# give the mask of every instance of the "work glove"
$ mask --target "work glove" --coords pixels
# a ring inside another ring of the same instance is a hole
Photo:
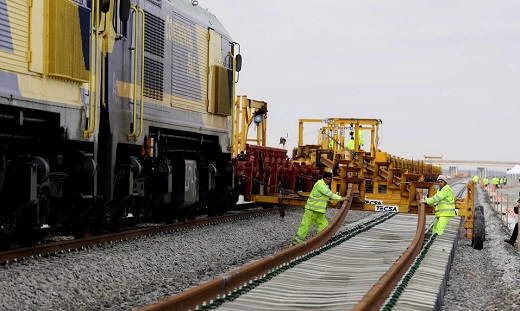
[[[422,203],[426,204],[426,197],[423,197],[420,201],[420,203]]]
[[[344,201],[349,199],[348,198],[347,196],[342,196],[344,197],[341,197],[340,201]]]

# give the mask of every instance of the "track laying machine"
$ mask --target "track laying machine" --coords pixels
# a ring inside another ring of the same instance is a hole
[[[249,99],[245,96],[239,96],[235,104],[235,129],[233,138],[233,150],[236,184],[246,201],[260,202],[265,205],[305,205],[308,195],[314,184],[326,172],[333,172],[332,190],[342,196],[346,194],[348,184],[353,184],[354,198],[350,209],[370,211],[418,213],[419,199],[427,191],[433,193],[437,176],[442,174],[441,167],[419,161],[404,159],[379,150],[379,130],[382,123],[380,119],[335,118],[323,119],[300,119],[298,143],[290,159],[285,149],[274,148],[265,146],[267,122],[267,103]],[[456,201],[460,216],[466,216],[467,237],[472,238],[473,220],[473,185],[470,181],[467,190],[467,197]],[[323,124],[318,133],[318,139],[315,145],[303,144],[304,124],[319,123]],[[248,138],[249,127],[253,124],[257,124],[256,138]],[[428,206],[426,211],[433,215],[433,206]],[[338,204],[332,200],[333,205]],[[353,143],[348,144],[351,139]]]

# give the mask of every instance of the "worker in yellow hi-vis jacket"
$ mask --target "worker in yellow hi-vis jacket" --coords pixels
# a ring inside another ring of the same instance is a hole
[[[317,233],[319,233],[328,226],[328,222],[324,214],[325,214],[328,202],[330,199],[342,201],[347,200],[346,196],[342,197],[332,192],[329,187],[332,180],[332,173],[326,172],[320,180],[315,183],[305,206],[305,211],[302,220],[295,237],[293,244],[297,244],[305,241],[308,233],[314,224],[315,222],[317,226]]]
[[[436,192],[434,196],[429,198],[424,199],[420,202],[428,204],[435,204],[435,214],[436,218],[435,222],[433,226],[432,233],[437,233],[437,235],[442,235],[445,227],[449,221],[452,217],[456,216],[455,207],[455,202],[453,192],[451,188],[447,183],[447,178],[443,175],[438,175],[437,181],[439,188]]]

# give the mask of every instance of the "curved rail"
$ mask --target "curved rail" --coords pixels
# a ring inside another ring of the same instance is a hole
[[[340,207],[340,211],[329,225],[318,235],[316,235],[306,241],[270,256],[247,265],[239,269],[232,271],[225,275],[217,277],[212,280],[160,301],[144,307],[138,310],[144,311],[171,310],[193,310],[205,302],[209,302],[216,299],[216,297],[225,295],[229,292],[256,278],[281,265],[320,247],[326,243],[339,229],[343,224],[350,208],[353,197],[353,191],[351,183],[347,192],[347,198]]]
[[[196,310],[200,308],[204,310],[218,306],[225,301],[231,301],[259,285],[278,273],[273,271],[283,271],[289,267],[293,267],[293,261],[302,261],[298,258],[315,256],[309,254],[316,250],[322,251],[329,248],[329,244],[325,245],[333,235],[332,228],[338,228],[343,222],[351,206],[344,203],[342,207],[343,209],[335,218],[332,225],[318,235],[299,245],[295,246],[231,272],[200,285],[148,306],[144,307],[138,310]],[[425,237],[426,217],[426,210],[425,203],[420,203],[418,210],[417,225],[414,237],[408,236],[409,246],[403,245],[403,253],[392,262],[392,266],[381,276],[377,278],[372,287],[368,287],[366,292],[362,291],[353,295],[360,294],[358,300],[354,300],[353,310],[379,310],[391,295],[415,262],[423,249],[423,242]],[[253,301],[258,304],[259,297],[269,296],[267,288],[264,287],[250,298],[245,297],[245,301]],[[272,287],[276,290],[282,284],[290,284],[291,280],[286,281],[282,274],[282,281],[275,282]],[[349,185],[348,193],[349,203],[352,199],[352,185]],[[280,295],[288,298],[290,291],[284,289]],[[345,275],[345,270],[343,266],[337,275]],[[272,304],[276,297],[265,302],[266,305]],[[344,297],[335,296],[345,304]],[[302,278],[301,272],[294,272],[293,278],[295,274]],[[430,238],[429,244],[435,239],[436,235]],[[422,192],[417,191],[418,198],[422,196]],[[239,307],[235,306],[227,308],[223,306],[225,310]],[[244,299],[238,304],[244,307]],[[330,256],[338,258],[337,253]],[[319,289],[318,291],[327,291],[327,289]],[[323,263],[322,258],[317,262]],[[369,227],[363,226],[365,231]],[[337,293],[333,288],[332,293]],[[371,254],[377,256],[377,252]],[[332,273],[328,270],[327,275]],[[329,267],[327,263],[322,264]]]
[[[424,238],[424,230],[426,223],[425,205],[421,202],[419,209],[417,230],[414,239],[411,244],[405,252],[385,274],[381,278],[372,288],[367,294],[352,310],[360,311],[363,310],[379,310],[390,294],[395,287],[412,264],[419,253],[420,253]]]

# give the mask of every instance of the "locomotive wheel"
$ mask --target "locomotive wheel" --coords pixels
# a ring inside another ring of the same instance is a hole
[[[4,153],[3,148],[0,148],[0,190],[1,192],[4,183],[6,172],[7,160],[5,152]]]
[[[176,220],[179,222],[186,222],[187,214],[185,209],[179,209],[181,210],[176,210],[175,215]]]
[[[208,217],[214,217],[216,216],[216,212],[214,208],[208,208]]]
[[[188,221],[192,221],[195,220],[196,217],[195,212],[195,208],[189,208],[187,214],[187,219]]]
[[[215,201],[213,200],[209,197],[207,197],[205,202],[207,213],[209,217],[214,217],[217,215],[217,211]]]
[[[3,234],[0,238],[0,251],[4,251],[9,250],[13,248],[13,240],[10,234]]]
[[[90,236],[90,227],[87,223],[83,222],[76,222],[76,223],[72,225],[72,234],[73,234],[75,238],[85,238]]]
[[[38,240],[35,235],[31,232],[23,232],[17,239],[19,244],[23,247],[30,247],[34,246],[38,244]]]
[[[176,218],[173,212],[167,212],[165,216],[164,215],[165,219],[165,223],[170,224],[171,224],[175,223],[176,219]]]
[[[231,205],[233,203],[232,200],[232,196],[229,194],[228,194],[219,202],[215,204],[215,207],[217,215],[220,216],[224,215],[226,211]]]
[[[97,236],[102,235],[106,232],[105,231],[106,223],[102,222],[95,222],[89,226],[89,229],[87,233],[89,235]]]
[[[109,229],[110,227],[110,232],[114,233],[118,233],[123,231],[124,227],[124,223],[123,219],[118,218],[120,219],[111,220],[110,224]]]
[[[485,238],[485,225],[483,219],[478,219],[474,220],[474,225],[473,244],[473,248],[479,250],[483,249],[483,246]]]

